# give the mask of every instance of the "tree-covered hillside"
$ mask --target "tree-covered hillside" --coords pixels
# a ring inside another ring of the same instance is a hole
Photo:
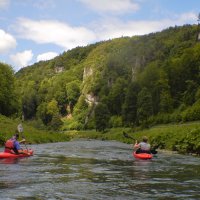
[[[0,96],[1,106],[9,102],[7,113],[1,107],[0,114],[10,114],[17,112],[19,116],[23,113],[25,120],[37,120],[52,129],[61,129],[65,130],[70,129],[96,128],[98,130],[103,130],[108,127],[131,126],[140,125],[147,126],[150,124],[200,120],[200,79],[199,75],[200,65],[200,44],[197,40],[198,28],[196,25],[186,25],[181,27],[172,27],[160,32],[142,36],[124,37],[98,43],[84,47],[78,47],[64,53],[49,61],[37,63],[31,66],[24,68],[15,74],[16,82],[13,84],[15,78],[9,79],[15,87],[10,94],[17,94],[17,101],[7,102],[5,100],[7,94],[2,91]],[[2,63],[0,70],[5,67]]]

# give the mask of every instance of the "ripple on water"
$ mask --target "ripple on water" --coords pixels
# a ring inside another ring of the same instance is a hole
[[[200,177],[199,158],[189,156],[177,155],[179,154],[172,155],[165,153],[160,153],[151,160],[135,160],[132,156],[130,145],[112,141],[98,141],[94,140],[86,141],[83,140],[70,142],[50,144],[45,144],[32,146],[35,150],[35,155],[31,158],[20,160],[12,164],[4,163],[0,163],[0,195],[1,199],[53,199],[85,199],[89,200],[112,199],[137,199],[199,199]]]

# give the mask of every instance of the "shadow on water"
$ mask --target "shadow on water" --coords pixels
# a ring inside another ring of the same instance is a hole
[[[1,161],[0,170],[0,198],[5,199],[89,199],[108,199],[136,199],[199,199],[200,179],[199,159],[193,157],[178,155],[171,155],[162,153],[150,160],[137,160],[132,157],[132,153],[129,145],[113,141],[105,142],[95,140],[93,141],[76,141],[64,143],[47,144],[31,146],[35,151],[35,156],[28,158],[15,160],[14,165],[6,161]]]
[[[19,160],[18,158],[3,158],[5,159],[0,159],[0,164],[16,164],[20,161]]]

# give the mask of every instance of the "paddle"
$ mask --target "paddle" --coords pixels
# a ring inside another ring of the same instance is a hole
[[[129,135],[125,132],[123,130],[123,133],[124,137],[129,138],[133,140],[136,140],[134,138]],[[157,154],[157,150],[156,150],[158,147],[157,148],[155,147],[150,150],[152,154]]]
[[[21,133],[23,139],[25,139],[25,137],[23,131],[23,127],[21,123],[17,126],[17,128],[19,133]],[[26,147],[28,153],[28,149],[25,142],[24,143],[25,147]]]
[[[125,132],[123,130],[123,133],[124,137],[129,138],[135,140],[134,138],[130,136]]]

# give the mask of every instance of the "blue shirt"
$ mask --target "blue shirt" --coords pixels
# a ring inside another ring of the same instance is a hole
[[[14,147],[16,150],[20,150],[21,148],[19,143],[16,139],[14,142]]]
[[[21,148],[19,142],[17,141],[15,136],[14,136],[10,139],[13,140],[14,149],[16,150],[20,150]]]

